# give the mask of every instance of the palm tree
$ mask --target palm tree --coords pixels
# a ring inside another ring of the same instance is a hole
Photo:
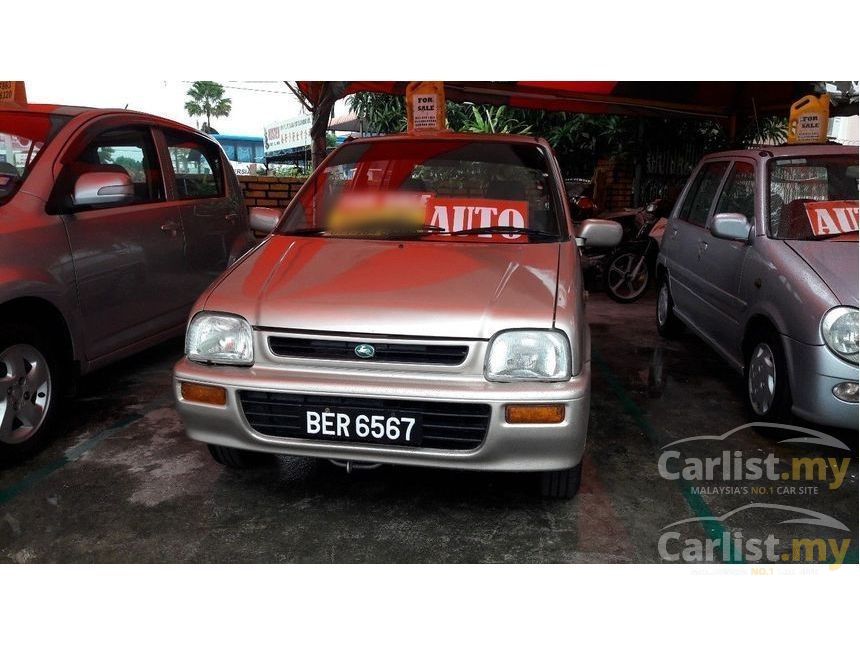
[[[224,98],[224,87],[219,83],[212,81],[195,81],[186,94],[192,99],[185,103],[185,111],[192,117],[205,115],[205,124],[201,129],[207,132],[211,131],[211,117],[225,117],[230,114],[232,106],[231,98]]]

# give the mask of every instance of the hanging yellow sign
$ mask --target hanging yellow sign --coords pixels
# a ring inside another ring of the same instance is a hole
[[[11,103],[23,105],[27,103],[25,85],[23,81],[0,81],[0,103]]]
[[[444,83],[440,81],[413,81],[406,88],[407,117],[408,121],[408,132],[412,134],[431,134],[446,130],[446,115]]]
[[[799,100],[792,105],[789,120],[787,139],[787,144],[799,144],[826,143],[829,117],[829,96],[825,94],[821,96],[809,95]]]

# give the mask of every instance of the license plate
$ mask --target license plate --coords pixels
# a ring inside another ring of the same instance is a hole
[[[393,410],[378,412],[345,408],[310,408],[305,410],[305,436],[311,439],[416,446],[421,445],[422,435],[422,418],[417,414]]]

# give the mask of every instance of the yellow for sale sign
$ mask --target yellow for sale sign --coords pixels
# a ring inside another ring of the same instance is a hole
[[[431,134],[446,130],[446,115],[444,83],[440,81],[414,81],[409,83],[406,89],[407,121],[407,131],[412,134]]]
[[[25,85],[23,81],[0,81],[0,103],[9,103],[24,104],[27,102],[26,97]]]

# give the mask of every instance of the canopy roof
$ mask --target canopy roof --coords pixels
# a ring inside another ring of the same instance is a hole
[[[355,114],[350,112],[333,118],[329,121],[328,130],[332,131],[351,132],[364,132],[368,129],[367,125],[360,117]]]
[[[497,82],[445,81],[446,96],[449,100],[578,113],[604,113],[646,116],[696,116],[706,118],[725,118],[769,114],[788,115],[790,104],[815,90],[813,82],[763,81],[684,81],[678,82],[656,81],[513,81]],[[335,100],[356,92],[365,91],[404,95],[408,81],[297,81],[298,87],[311,104],[318,104],[325,83]]]

